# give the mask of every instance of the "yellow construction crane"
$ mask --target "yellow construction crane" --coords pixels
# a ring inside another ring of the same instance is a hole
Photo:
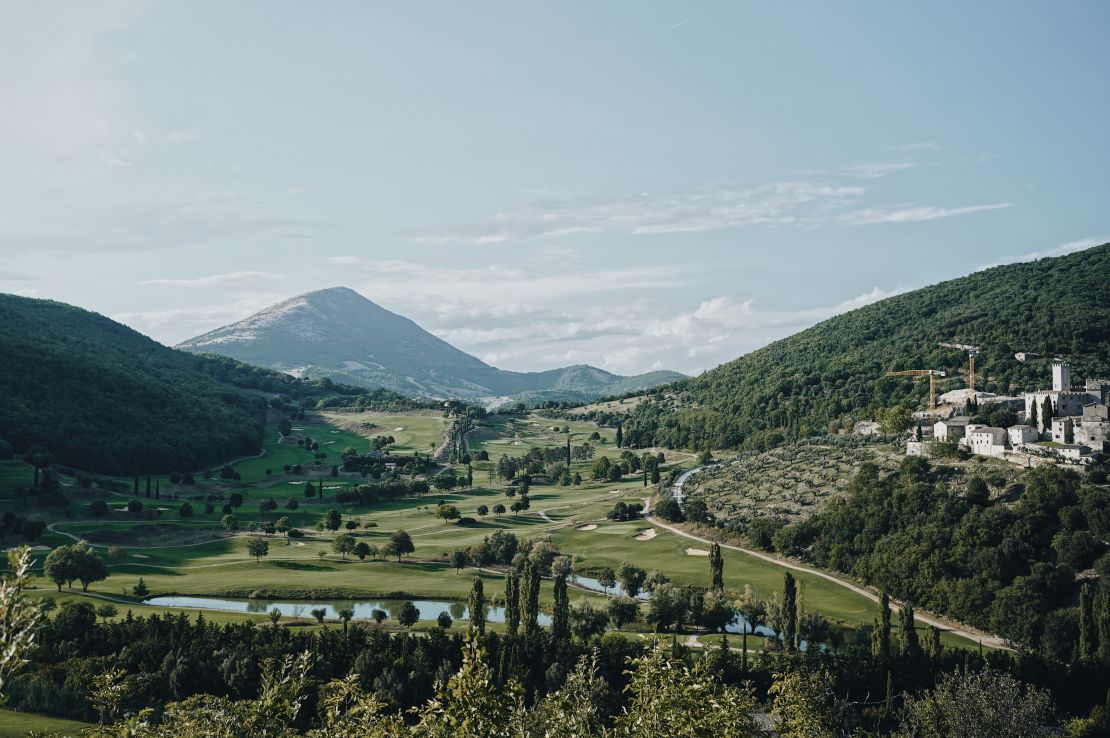
[[[981,347],[959,343],[939,342],[939,346],[962,350],[968,352],[969,362],[969,400],[973,401],[975,396],[975,357],[981,352]]]
[[[927,376],[929,380],[930,388],[930,415],[931,419],[935,424],[936,420],[935,383],[936,377],[943,377],[947,374],[942,371],[927,369],[922,370],[908,370],[887,372],[886,376],[891,377],[914,377],[914,382]]]

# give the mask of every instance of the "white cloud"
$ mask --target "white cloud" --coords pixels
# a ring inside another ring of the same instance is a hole
[[[937,152],[941,151],[942,147],[934,141],[922,141],[893,147],[894,150],[910,153],[919,152]]]
[[[899,206],[891,209],[873,208],[844,213],[836,218],[843,223],[853,225],[860,225],[890,223],[908,223],[935,220],[979,212],[1009,208],[1011,203],[989,204],[950,208],[931,206]]]
[[[179,145],[192,142],[200,138],[204,132],[198,129],[189,129],[187,130],[171,130],[166,133],[163,138],[164,142],[169,145]]]
[[[918,165],[914,162],[902,161],[895,162],[873,162],[860,164],[847,167],[841,170],[844,175],[870,179],[875,179],[892,173],[914,168]]]
[[[280,275],[267,272],[253,271],[237,271],[192,278],[159,278],[140,281],[140,285],[176,286],[187,287],[199,287],[266,280],[272,280],[285,279]]]
[[[1110,242],[1110,236],[1100,239],[1086,238],[1065,243],[1050,249],[1035,251],[1020,255],[1005,256],[993,262],[981,266],[975,271],[980,271],[998,266],[1015,263],[1033,261],[1044,258],[1057,257],[1085,250]]]

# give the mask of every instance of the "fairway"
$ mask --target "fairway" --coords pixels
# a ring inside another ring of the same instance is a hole
[[[81,735],[83,730],[89,727],[87,723],[0,708],[0,738],[23,738],[32,730],[39,734],[58,733],[69,736],[76,736]]]

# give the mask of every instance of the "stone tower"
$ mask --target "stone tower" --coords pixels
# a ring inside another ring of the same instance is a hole
[[[1069,364],[1063,361],[1054,361],[1052,368],[1053,380],[1052,389],[1055,391],[1070,391],[1072,387],[1070,376],[1070,368]]]

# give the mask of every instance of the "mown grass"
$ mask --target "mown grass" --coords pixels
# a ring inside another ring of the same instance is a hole
[[[74,736],[81,734],[88,724],[76,721],[7,709],[0,707],[0,738],[21,738],[34,730],[37,734],[53,733]]]

